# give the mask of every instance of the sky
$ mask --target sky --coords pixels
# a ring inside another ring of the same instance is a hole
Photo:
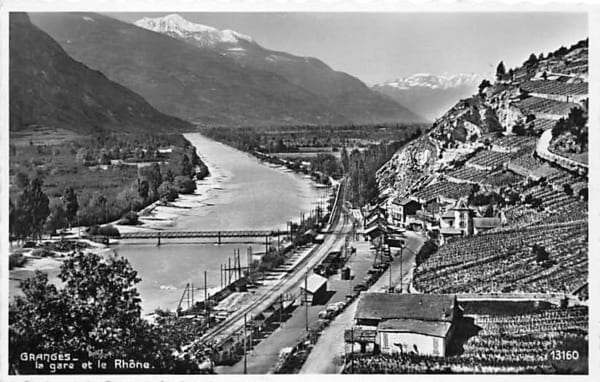
[[[334,69],[346,72],[357,77],[370,85],[418,73],[444,74],[473,73],[490,77],[498,63],[503,60],[507,68],[520,65],[530,54],[553,51],[563,45],[568,46],[588,36],[588,22],[586,13],[545,13],[539,12],[499,13],[304,13],[179,13],[185,18],[194,22],[222,29],[231,29],[250,36],[265,48],[283,51],[297,55],[317,57]],[[169,13],[108,13],[108,15],[131,23],[143,17],[159,17]]]

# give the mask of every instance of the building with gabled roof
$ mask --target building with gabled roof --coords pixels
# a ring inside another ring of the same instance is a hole
[[[440,232],[446,236],[454,236],[458,235],[463,236],[468,236],[473,234],[473,222],[474,210],[468,206],[464,199],[459,199],[454,206],[450,208],[441,216],[440,223]]]
[[[363,293],[359,299],[355,315],[355,325],[363,332],[376,333],[375,346],[383,353],[402,353],[413,352],[417,354],[444,356],[451,340],[458,320],[462,317],[462,310],[459,306],[456,297],[452,295],[406,294],[372,293]]]
[[[305,299],[307,304],[314,305],[322,303],[327,294],[327,278],[321,276],[317,274],[311,274],[306,281],[306,290],[304,284],[301,284],[300,291],[302,295],[306,294],[303,300]]]

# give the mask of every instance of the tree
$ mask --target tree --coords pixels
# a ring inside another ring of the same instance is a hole
[[[68,223],[65,211],[61,203],[53,202],[50,207],[50,214],[45,222],[44,231],[53,233],[57,230],[63,228]]]
[[[73,226],[72,225],[76,217],[79,206],[78,202],[77,195],[72,187],[67,187],[64,192],[62,199],[63,205],[64,203],[65,216],[68,222],[69,226]]]
[[[194,180],[191,179],[187,176],[180,175],[175,178],[175,187],[179,193],[186,194],[190,194],[194,192],[196,188],[196,184]]]
[[[342,148],[341,157],[341,161],[344,173],[347,173],[349,170],[349,159],[347,150],[345,146]]]
[[[482,95],[484,90],[488,87],[492,86],[491,85],[490,81],[489,81],[486,79],[485,79],[479,84],[478,91],[480,95]]]
[[[15,184],[19,189],[23,189],[28,185],[30,181],[28,175],[20,171],[16,173],[15,178]]]
[[[527,67],[531,67],[538,63],[538,59],[534,53],[531,53],[529,57],[524,63],[523,65]]]
[[[188,156],[184,154],[181,164],[181,175],[185,175],[186,176],[191,177],[194,175],[193,168]]]
[[[137,183],[137,189],[139,197],[143,200],[146,200],[148,196],[149,190],[149,184],[148,180],[144,177],[145,178],[138,178]]]
[[[500,62],[497,67],[496,72],[496,79],[499,81],[503,80],[506,74],[506,70],[503,61],[500,61]]]
[[[152,165],[140,168],[138,171],[138,177],[147,179],[149,187],[149,190],[155,193],[162,182],[162,178],[161,174],[160,167],[157,162],[152,164]]]
[[[170,168],[169,168],[166,173],[164,179],[164,180],[168,182],[173,183],[175,178],[175,174],[172,172]]]
[[[141,280],[126,259],[113,255],[104,258],[94,253],[75,252],[62,263],[58,278],[65,284],[61,290],[49,283],[47,274],[37,271],[33,277],[20,283],[23,296],[16,296],[10,306],[9,329],[9,359],[12,366],[19,371],[19,356],[22,352],[33,353],[59,353],[82,354],[92,360],[113,359],[120,358],[148,362],[154,369],[149,372],[162,372],[173,371],[182,366],[193,369],[195,365],[191,362],[181,365],[171,353],[180,345],[165,337],[160,327],[153,326],[142,318],[139,294],[134,286]]]
[[[159,187],[157,191],[160,199],[163,203],[165,203],[173,201],[177,198],[178,194],[177,189],[173,186],[172,182],[164,181]]]
[[[526,135],[526,130],[524,125],[522,121],[518,121],[513,127],[513,131],[516,135],[521,136],[522,136]]]
[[[17,219],[25,237],[33,236],[41,240],[41,235],[43,228],[45,222],[50,213],[49,204],[49,200],[43,191],[43,182],[39,177],[35,177],[24,189],[17,200],[17,213],[20,215]]]
[[[585,114],[584,110],[581,108],[575,107],[570,110],[568,117],[568,121],[572,123],[575,127],[580,128],[584,127],[586,125],[587,121],[587,117]]]

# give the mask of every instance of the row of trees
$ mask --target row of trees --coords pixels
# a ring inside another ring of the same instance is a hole
[[[198,174],[187,155],[183,155],[181,161],[178,165],[162,168],[156,163],[149,166],[139,168],[137,178],[113,198],[105,196],[101,191],[94,192],[86,200],[80,200],[73,187],[67,186],[60,197],[51,199],[45,194],[43,177],[39,175],[30,180],[26,174],[20,172],[15,175],[15,186],[21,190],[15,202],[11,200],[9,206],[10,221],[9,225],[10,237],[17,240],[24,240],[28,238],[41,239],[42,232],[53,233],[57,230],[77,224],[91,226],[115,220],[140,209],[158,199],[165,203],[175,200],[179,194],[193,193],[196,188],[195,177],[206,175],[202,172]],[[127,222],[136,222],[137,218],[128,215]]]
[[[355,205],[360,206],[377,201],[379,194],[376,172],[384,163],[388,161],[399,148],[407,142],[420,136],[422,131],[416,129],[409,133],[404,134],[402,139],[390,143],[384,142],[377,145],[372,145],[367,149],[361,152],[355,148],[348,156],[345,152],[345,148],[342,152],[342,165],[348,178],[348,200]]]

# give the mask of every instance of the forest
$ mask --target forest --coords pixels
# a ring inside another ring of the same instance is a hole
[[[10,178],[9,227],[11,239],[22,240],[29,238],[38,239],[45,233],[53,233],[63,228],[74,226],[93,226],[121,219],[122,224],[137,224],[137,211],[158,200],[165,202],[173,201],[179,193],[192,193],[195,189],[195,178],[204,178],[208,173],[208,169],[200,160],[193,146],[179,134],[160,135],[111,134],[107,136],[98,136],[66,142],[58,145],[48,145],[10,146]]]
[[[426,126],[421,124],[409,124],[407,125],[373,125],[357,126],[285,127],[270,130],[246,128],[239,129],[229,128],[206,128],[203,132],[212,138],[242,150],[250,152],[257,151],[277,156],[277,153],[297,152],[307,148],[329,148],[329,152],[318,152],[314,155],[298,156],[291,162],[298,165],[293,168],[300,168],[299,162],[308,162],[312,171],[317,171],[338,180],[345,175],[349,180],[349,201],[358,207],[377,199],[378,193],[375,173],[401,146],[421,135]],[[333,153],[341,152],[339,160]]]

